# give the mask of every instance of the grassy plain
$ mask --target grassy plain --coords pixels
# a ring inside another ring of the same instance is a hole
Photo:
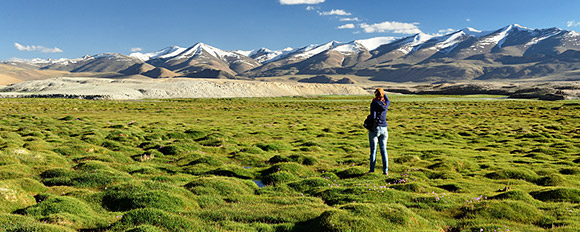
[[[493,96],[412,96],[392,95],[389,113],[389,176],[365,173],[368,169],[368,134],[360,124],[368,112],[369,96],[363,96],[125,101],[100,101],[45,99],[0,99],[0,228],[12,231],[579,231],[580,224],[580,101],[547,101],[497,99]]]

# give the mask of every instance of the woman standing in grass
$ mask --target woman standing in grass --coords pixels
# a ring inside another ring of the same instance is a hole
[[[374,93],[375,97],[372,101],[370,108],[370,114],[372,118],[378,119],[378,123],[377,127],[373,130],[369,130],[370,156],[370,168],[369,173],[374,172],[376,160],[377,147],[377,143],[378,143],[382,157],[383,170],[383,174],[388,175],[388,161],[387,148],[386,150],[388,136],[386,116],[387,110],[390,104],[389,98],[385,95],[383,88],[377,88]]]

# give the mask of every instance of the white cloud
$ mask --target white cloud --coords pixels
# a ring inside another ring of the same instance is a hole
[[[15,42],[14,45],[19,51],[39,51],[45,53],[59,53],[64,52],[59,48],[48,48],[41,46],[29,45],[25,46]]]
[[[567,27],[575,27],[580,26],[580,22],[577,22],[573,20],[572,21],[568,21],[567,23]]]
[[[340,21],[360,21],[358,17],[353,17],[355,18],[341,18]]]
[[[421,33],[421,31],[417,26],[418,23],[407,23],[397,22],[385,21],[387,22],[378,23],[370,25],[365,23],[359,25],[364,30],[364,32],[369,33],[382,32],[380,33],[386,32],[402,34],[412,34]]]
[[[131,48],[131,50],[129,51],[134,52],[138,52],[144,50],[141,48],[137,47],[135,48]]]
[[[320,15],[336,15],[345,16],[349,16],[352,14],[343,10],[338,9],[334,9],[330,11],[319,12]]]
[[[469,22],[472,20],[468,18],[467,17],[466,21]]]
[[[342,25],[338,27],[336,28],[338,29],[351,29],[355,28],[355,25],[353,24],[344,24],[346,25]]]
[[[316,10],[316,7],[311,6],[307,6],[306,9],[307,11],[311,11]]]
[[[280,4],[285,5],[289,5],[306,4],[317,4],[322,3],[326,0],[279,0]]]

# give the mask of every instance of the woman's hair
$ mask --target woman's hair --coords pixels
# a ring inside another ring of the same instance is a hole
[[[385,94],[383,89],[381,88],[377,88],[374,93],[376,98],[383,99]]]

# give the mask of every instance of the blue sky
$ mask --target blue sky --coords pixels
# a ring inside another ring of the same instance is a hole
[[[405,37],[415,33],[439,34],[468,27],[484,30],[495,30],[513,23],[532,28],[543,28],[556,27],[580,32],[580,0],[547,1],[543,0],[405,0],[189,0],[101,0],[97,1],[81,0],[1,0],[0,5],[0,61],[15,58],[73,58],[105,52],[116,52],[129,55],[132,51],[153,52],[172,45],[186,47],[201,42],[226,50],[250,50],[262,47],[278,50],[288,47],[296,48],[311,44],[320,44],[334,40],[342,42],[381,36]]]

